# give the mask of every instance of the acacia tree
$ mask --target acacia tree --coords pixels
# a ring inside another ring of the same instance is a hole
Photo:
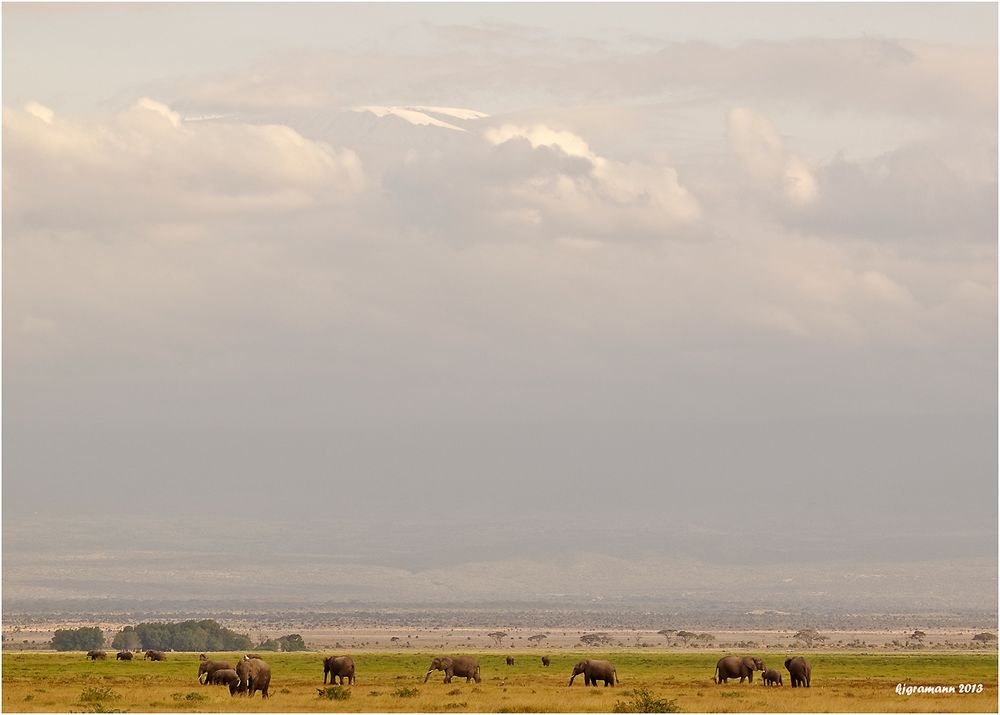
[[[544,634],[537,634],[527,638],[527,641],[531,642],[536,645],[540,643],[542,640],[548,637]]]
[[[671,644],[671,638],[678,633],[676,629],[660,629],[657,633],[665,638],[668,646]]]
[[[507,637],[509,635],[505,632],[499,631],[493,631],[495,632],[488,633],[487,636],[493,639],[497,646],[501,646],[503,638]]]
[[[697,637],[696,633],[685,630],[680,630],[676,632],[676,636],[682,639],[686,646],[690,640]]]
[[[591,634],[586,634],[580,637],[581,642],[588,646],[606,645],[612,643],[612,640],[607,633],[593,633]]]

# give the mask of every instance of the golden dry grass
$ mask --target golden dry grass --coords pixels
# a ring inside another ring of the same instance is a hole
[[[463,678],[444,685],[442,674],[436,671],[425,685],[422,681],[432,653],[353,652],[358,677],[348,700],[331,700],[317,695],[322,685],[322,655],[315,652],[267,655],[273,670],[270,699],[231,697],[224,687],[200,686],[196,681],[198,653],[171,653],[168,662],[87,661],[82,653],[42,653],[6,655],[3,660],[3,711],[8,712],[293,712],[612,712],[618,702],[627,702],[632,689],[645,688],[658,699],[672,700],[685,712],[997,712],[997,658],[995,654],[949,653],[896,654],[812,653],[813,687],[803,690],[786,687],[768,689],[758,683],[717,685],[710,680],[720,653],[662,653],[645,650],[608,653],[554,653],[551,667],[542,668],[538,653],[514,653],[516,665],[504,665],[505,653],[480,653],[483,682],[466,684]],[[615,663],[621,682],[617,688],[585,688],[578,677],[572,688],[566,687],[573,663],[581,657],[606,657]],[[984,684],[982,693],[899,696],[894,689],[899,682],[917,685]],[[780,669],[783,657],[765,653],[770,666]],[[238,654],[219,654],[219,659],[238,659]]]

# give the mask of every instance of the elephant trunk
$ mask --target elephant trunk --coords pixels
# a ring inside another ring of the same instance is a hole
[[[578,674],[576,673],[574,673],[569,680],[568,686],[572,686],[573,682],[573,681]]]
[[[430,676],[433,671],[433,669],[432,669],[428,671],[423,682],[426,683],[428,680]]]

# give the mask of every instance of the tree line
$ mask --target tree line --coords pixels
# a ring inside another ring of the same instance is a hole
[[[255,647],[248,635],[235,632],[210,619],[200,620],[188,620],[174,623],[164,622],[146,622],[133,626],[126,626],[113,636],[111,647],[118,650],[148,650],[208,652],[215,651],[237,651],[250,649],[286,652],[308,650],[301,635],[293,634],[267,639]],[[55,631],[51,643],[54,650],[64,651],[99,649],[105,647],[105,634],[97,627],[84,627],[75,629],[62,629]]]

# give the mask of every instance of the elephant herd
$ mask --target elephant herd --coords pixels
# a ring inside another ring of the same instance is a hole
[[[231,696],[241,693],[251,697],[258,691],[267,699],[271,675],[271,668],[258,654],[246,654],[234,668],[230,662],[210,660],[206,654],[201,654],[197,680],[204,685],[214,684],[228,686]],[[752,683],[754,671],[761,671],[764,686],[783,686],[781,672],[766,667],[761,658],[751,657],[727,656],[719,659],[712,680],[720,685],[738,677],[741,684],[745,679]],[[480,664],[473,656],[440,656],[433,659],[424,678],[425,684],[434,671],[443,671],[445,683],[451,683],[454,676],[481,683]],[[610,661],[586,658],[575,665],[568,684],[572,686],[575,678],[582,673],[585,686],[596,686],[599,681],[606,687],[613,686],[619,682],[616,670]],[[355,681],[355,665],[351,656],[330,656],[323,660],[324,672],[323,683],[344,685],[345,678],[351,686]],[[810,687],[811,666],[805,658],[797,656],[784,660],[784,667],[789,673],[792,687]],[[143,659],[166,660],[166,654],[160,651],[148,650]],[[86,653],[91,660],[106,659],[106,653],[97,650]],[[117,653],[118,660],[132,660],[132,653],[124,651]],[[542,666],[549,666],[549,656],[542,656]],[[514,657],[507,656],[506,665],[514,665]]]
[[[718,661],[713,679],[716,683],[721,684],[738,677],[741,684],[745,679],[752,683],[754,671],[761,671],[763,684],[767,686],[783,686],[781,672],[766,667],[761,659],[753,657],[725,656]],[[810,687],[811,679],[811,664],[804,658],[800,656],[787,658],[784,662],[784,667],[789,673],[792,687]]]
[[[231,696],[238,693],[247,695],[251,697],[259,690],[264,698],[268,698],[268,689],[271,677],[271,667],[256,654],[247,654],[238,662],[235,668],[227,661],[212,661],[203,653],[200,657],[198,681],[205,685],[214,684],[228,686]]]

